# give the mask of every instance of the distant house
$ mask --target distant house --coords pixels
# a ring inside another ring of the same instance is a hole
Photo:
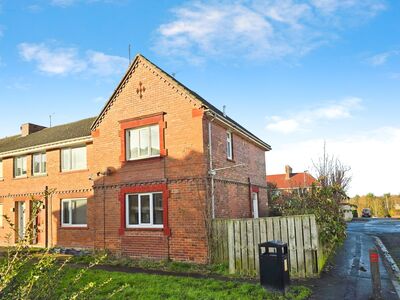
[[[313,183],[317,183],[317,179],[316,179],[306,171],[298,173],[293,173],[292,169],[289,165],[285,165],[285,173],[283,174],[267,175],[266,178],[267,184],[274,187],[275,191],[282,193],[292,193],[294,192],[302,194],[309,190]]]

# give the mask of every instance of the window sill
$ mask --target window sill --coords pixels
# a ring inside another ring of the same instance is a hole
[[[235,163],[235,160],[232,158],[227,158],[227,161],[234,163]]]
[[[27,175],[25,176],[14,177],[13,180],[17,180],[26,179],[29,177]]]
[[[41,174],[37,173],[39,174],[34,174],[30,177],[32,178],[45,177],[49,175],[46,173],[39,173]]]
[[[125,228],[125,231],[162,231],[165,229],[162,227],[129,227]]]
[[[156,156],[154,156],[142,158],[129,160],[126,160],[121,163],[126,164],[132,164],[136,162],[149,161],[154,160],[158,160],[163,158],[166,156],[160,155]]]
[[[4,179],[4,178],[0,178],[0,182],[5,180]]]
[[[73,174],[75,173],[86,172],[90,170],[86,168],[87,169],[76,170],[64,171],[60,171],[59,173],[60,175],[67,174]]]
[[[72,229],[73,230],[87,230],[90,228],[87,226],[69,226],[65,225],[67,226],[59,226],[58,229],[63,230],[63,229],[68,230]]]

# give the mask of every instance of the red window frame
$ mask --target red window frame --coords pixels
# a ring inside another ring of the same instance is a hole
[[[154,231],[163,230],[165,235],[170,236],[170,229],[168,225],[168,205],[169,193],[168,189],[167,184],[157,184],[155,185],[137,186],[121,188],[119,195],[120,207],[120,225],[119,234],[124,236],[125,231],[136,230],[150,230]],[[126,194],[145,193],[152,193],[161,192],[163,199],[163,229],[155,228],[126,228]]]
[[[165,148],[164,131],[166,127],[166,123],[164,121],[164,112],[159,113],[126,120],[120,121],[120,130],[121,150],[120,161],[123,163],[134,161],[135,160],[126,160],[126,130],[147,126],[159,124],[160,153],[159,157],[163,157],[167,155],[167,152]],[[150,159],[148,158],[142,158],[145,159]],[[142,160],[141,158],[137,160]]]

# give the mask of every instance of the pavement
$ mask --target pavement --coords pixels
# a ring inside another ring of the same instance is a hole
[[[374,237],[386,237],[390,240],[400,239],[400,220],[380,219],[365,219],[348,223],[347,238],[342,247],[338,249],[336,254],[325,272],[323,272],[320,278],[313,281],[309,284],[313,290],[313,294],[311,299],[322,299],[327,300],[331,299],[360,300],[370,299],[372,294],[369,254],[369,248],[375,248]],[[383,299],[388,300],[395,300],[399,299],[392,284],[392,274],[388,273],[382,262],[382,256],[380,256],[379,268],[381,276],[382,294]],[[393,253],[400,245],[399,244],[394,243],[392,249]],[[387,247],[390,253],[390,247]]]

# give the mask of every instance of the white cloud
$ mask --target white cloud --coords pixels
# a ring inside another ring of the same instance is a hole
[[[57,6],[66,7],[71,5],[75,3],[77,1],[75,0],[52,0],[51,3],[53,5]]]
[[[338,12],[356,8],[355,14],[359,16],[361,15],[368,16],[374,16],[381,11],[385,9],[385,5],[383,1],[363,0],[364,1],[356,0],[311,0],[311,3],[318,9],[322,12],[326,14],[338,13]]]
[[[353,112],[361,108],[362,99],[355,97],[349,97],[340,101],[331,103],[324,106],[314,107],[314,108],[292,113],[288,117],[276,116],[271,117],[266,127],[267,130],[288,134],[303,130],[307,128],[307,126],[311,125],[319,121],[342,119],[351,117]]]
[[[376,66],[384,65],[388,60],[389,58],[400,54],[400,51],[394,50],[393,51],[389,51],[377,54],[369,58],[368,61],[371,65]]]
[[[338,1],[330,0],[307,0],[302,1],[286,0],[260,0],[238,1],[232,2],[220,0],[221,1],[194,1],[177,8],[173,11],[174,16],[171,21],[163,24],[158,28],[158,36],[153,49],[161,54],[182,56],[189,60],[201,61],[205,56],[226,57],[233,55],[242,55],[247,58],[268,59],[278,59],[289,55],[300,56],[331,40],[342,27],[364,21],[384,9],[383,0],[367,0],[363,1],[349,0]]]
[[[121,3],[127,1],[125,0],[51,0],[50,3],[51,5],[60,7],[65,8],[76,4],[81,2],[82,3],[89,3],[87,4],[94,3],[102,3],[100,2],[107,3]]]
[[[383,127],[372,130],[326,140],[327,146],[327,151],[337,157],[345,164],[351,166],[352,182],[349,191],[351,195],[360,194],[364,194],[371,192],[378,195],[389,192],[393,194],[400,194],[400,189],[398,182],[398,171],[400,168],[400,161],[398,158],[398,150],[400,147],[400,127]],[[288,164],[292,166],[295,172],[300,172],[306,170],[312,170],[312,160],[317,160],[322,153],[323,143],[323,139],[312,139],[296,143],[283,143],[275,146],[273,151],[267,153],[267,174],[283,173],[284,165]]]
[[[98,75],[104,76],[108,76],[117,74],[121,74],[127,68],[128,64],[128,59],[123,57],[117,56],[107,55],[101,52],[93,51],[90,50],[86,52],[88,60],[89,67],[91,72]]]
[[[125,70],[128,65],[128,59],[122,57],[109,55],[99,52],[90,50],[86,51],[85,55],[80,55],[78,49],[72,48],[53,47],[43,43],[39,44],[23,43],[18,46],[20,55],[25,61],[32,62],[36,62],[38,71],[51,75],[65,75],[77,73],[88,73],[99,76],[108,76],[116,74],[120,74]]]
[[[104,103],[108,100],[106,98],[102,96],[97,96],[99,97],[95,97],[94,99],[91,100],[95,103]]]
[[[298,121],[294,119],[281,119],[283,118],[276,116],[271,117],[272,121],[271,123],[266,126],[268,130],[280,132],[286,134],[298,131],[300,127],[300,125]]]
[[[59,48],[51,49],[44,44],[35,44],[23,43],[18,46],[21,56],[24,60],[29,62],[34,61],[37,63],[37,66],[40,71],[49,74],[54,74],[58,75],[72,73],[76,73],[81,72],[87,68],[86,62],[78,57],[78,53],[77,49],[73,48]]]

